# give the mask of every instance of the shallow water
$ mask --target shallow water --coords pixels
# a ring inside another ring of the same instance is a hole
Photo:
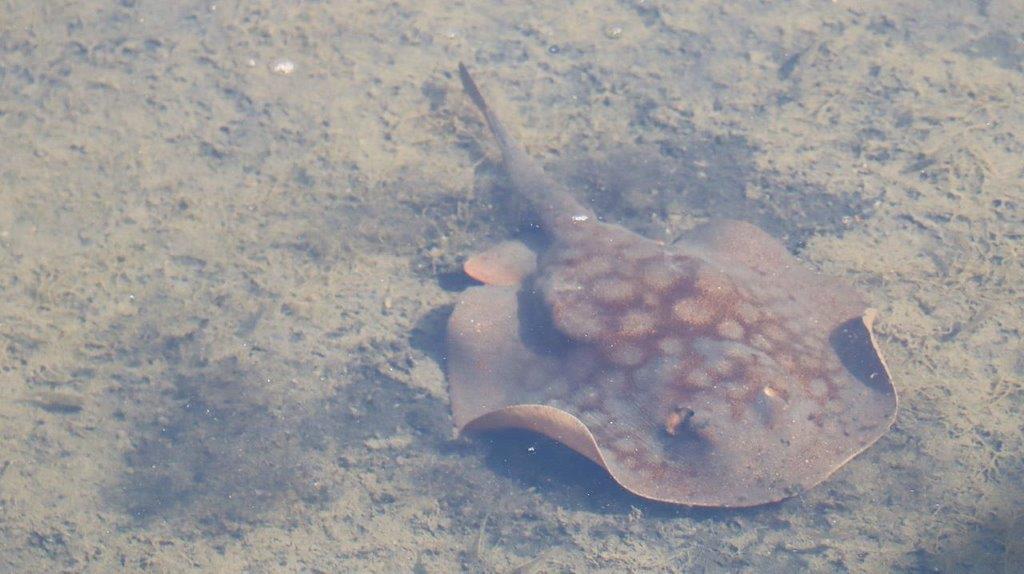
[[[845,571],[1014,572],[1024,560],[1024,356],[1022,295],[1024,26],[1016,2],[897,2],[777,4],[643,1],[455,6],[445,2],[167,3],[127,0],[68,4],[6,2],[0,5],[0,507],[0,571],[496,572]],[[894,429],[821,486],[783,502],[740,512],[655,505],[622,492],[599,468],[554,443],[521,432],[453,439],[443,367],[444,322],[464,281],[458,265],[472,251],[523,231],[523,206],[509,197],[493,145],[454,75],[457,61],[466,61],[527,147],[607,218],[664,240],[710,217],[741,218],[764,227],[810,265],[859,285],[880,314],[876,329],[903,403]]]

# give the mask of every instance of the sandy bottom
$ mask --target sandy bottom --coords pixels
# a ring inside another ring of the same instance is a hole
[[[721,3],[656,1],[460,4],[445,2],[98,2],[6,2],[0,10],[0,550],[0,572],[432,572],[1015,571],[1024,559],[1023,340],[1024,28],[1016,2]],[[464,279],[457,273],[464,256],[521,230],[523,207],[508,195],[494,148],[453,73],[457,61],[466,61],[531,151],[584,194],[605,217],[662,240],[710,217],[736,217],[760,224],[812,265],[860,285],[879,312],[878,334],[903,402],[894,430],[827,482],[789,501],[745,511],[697,510],[652,504],[626,494],[594,466],[556,444],[521,433],[454,439],[443,372],[443,325]]]

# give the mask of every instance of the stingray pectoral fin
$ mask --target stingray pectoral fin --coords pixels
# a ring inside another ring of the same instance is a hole
[[[537,258],[535,253],[522,243],[517,241],[507,241],[496,245],[485,251],[472,256],[464,263],[464,269],[467,275],[487,285],[502,286],[514,286],[519,284],[537,269]]]
[[[558,442],[583,455],[601,466],[606,467],[604,459],[591,432],[578,418],[560,409],[546,405],[532,404],[522,404],[508,407],[487,413],[469,422],[460,431],[461,433],[510,428],[523,429],[542,434]]]
[[[525,385],[541,386],[558,378],[560,366],[557,360],[535,353],[523,343],[519,330],[520,325],[518,288],[486,285],[467,289],[461,296],[450,318],[448,332],[449,344],[448,369],[454,422],[459,433],[506,428],[520,428],[543,434],[569,447],[604,467],[605,462],[593,434],[578,418],[563,410],[547,405],[527,403],[521,399]]]
[[[509,396],[522,375],[524,366],[534,360],[534,356],[523,344],[519,336],[517,288],[484,285],[470,288],[462,293],[449,320],[448,331],[448,353],[446,365],[450,387],[450,394],[455,425],[460,429],[469,422],[488,412],[511,405]]]

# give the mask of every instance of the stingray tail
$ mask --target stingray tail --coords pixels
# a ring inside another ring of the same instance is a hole
[[[472,78],[466,66],[461,61],[458,65],[460,78],[465,91],[470,97],[476,106],[487,115],[488,110],[488,106],[479,89],[475,82]]]
[[[459,73],[462,84],[465,91],[472,101],[483,114],[491,131],[498,141],[503,153],[507,155],[510,151],[518,149],[518,144],[508,134],[504,126],[491,110],[467,68],[461,61],[459,64]]]
[[[503,125],[488,105],[465,65],[459,62],[459,75],[465,91],[482,113],[501,150],[505,166],[515,187],[526,199],[532,203],[548,232],[556,235],[572,221],[581,217],[588,219],[594,215],[590,210],[579,203],[565,188],[548,177],[537,163],[528,157],[524,149],[508,133]]]

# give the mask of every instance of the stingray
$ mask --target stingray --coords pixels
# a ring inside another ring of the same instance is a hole
[[[551,437],[599,464],[625,489],[647,499],[690,506],[746,507],[785,499],[821,482],[883,435],[895,420],[898,398],[871,331],[875,313],[852,286],[809,269],[762,229],[741,221],[717,220],[691,230],[672,244],[663,244],[601,220],[564,186],[550,178],[512,137],[487,103],[464,65],[458,67],[464,90],[482,113],[498,145],[513,187],[533,208],[549,241],[539,253],[516,241],[505,242],[467,259],[464,271],[483,284],[463,291],[449,320],[447,368],[454,424],[460,433],[503,428],[526,429]]]

